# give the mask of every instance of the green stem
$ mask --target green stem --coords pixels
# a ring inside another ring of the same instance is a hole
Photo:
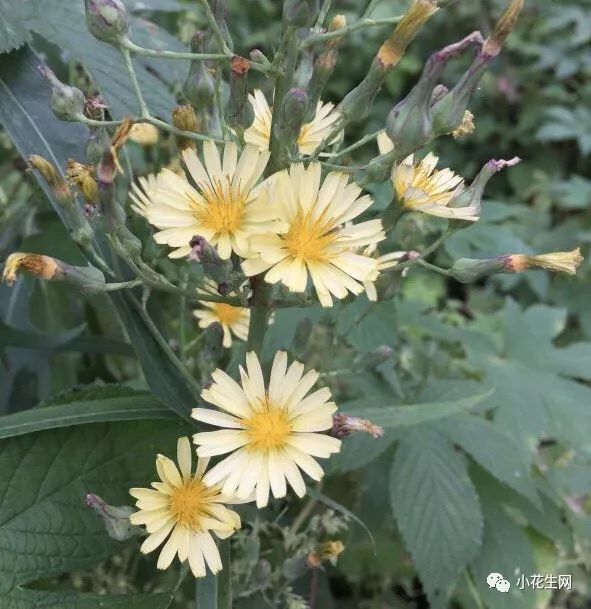
[[[331,6],[332,0],[324,0],[317,19],[316,24],[316,28],[321,28],[323,25]]]
[[[122,121],[118,120],[110,121],[104,120],[106,121],[97,120],[89,118],[84,115],[80,115],[77,119],[77,121],[90,127],[115,127],[121,125]]]
[[[123,282],[115,282],[106,284],[105,287],[106,291],[113,291],[123,289],[130,289],[141,285],[144,283],[139,279],[134,280]]]
[[[148,122],[159,127],[165,131],[190,139],[197,141],[212,141],[218,143],[224,143],[223,139],[207,135],[181,130],[159,119],[158,119],[149,115],[143,118]]]
[[[262,276],[251,278],[251,282],[253,293],[251,299],[251,313],[248,337],[246,348],[247,351],[254,351],[260,356],[262,349],[266,332],[270,306],[270,296],[271,286],[267,285]]]
[[[136,55],[161,58],[161,59],[180,60],[231,60],[233,56],[232,52],[226,53],[203,53],[181,52],[153,49],[149,49],[140,46],[128,40],[124,40],[123,46],[132,53]]]
[[[314,34],[308,37],[302,44],[304,48],[318,43],[325,42],[339,38],[361,29],[397,23],[402,19],[401,15],[398,16],[379,19],[373,19],[365,18],[343,28],[329,32]]]
[[[185,272],[181,289],[182,289],[179,299],[179,354],[182,360],[185,352],[186,338],[186,311],[187,301],[186,297],[187,281],[188,280],[187,273]]]
[[[450,275],[449,271],[440,267],[437,266],[429,263],[419,258],[417,261],[418,264],[423,267],[430,270],[442,275],[447,276],[449,277]]]
[[[362,15],[362,18],[367,18],[373,11],[376,7],[380,0],[369,0],[366,8]]]
[[[195,579],[195,602],[196,609],[217,609],[217,583],[218,585],[217,576],[208,571],[207,575],[204,577]]]
[[[200,0],[201,3],[204,9],[210,26],[212,30],[213,34],[221,48],[224,54],[228,55],[232,55],[232,51],[228,47],[226,42],[211,8],[208,0]]]
[[[328,158],[332,161],[342,157],[358,149],[366,144],[370,142],[375,141],[378,135],[382,131],[381,129],[364,136],[359,140],[353,144],[333,154],[329,154],[326,158]]]
[[[132,63],[130,52],[126,47],[122,46],[120,48],[124,61],[132,86],[140,107],[140,117],[146,120],[149,116],[149,110],[143,97],[137,76]]]

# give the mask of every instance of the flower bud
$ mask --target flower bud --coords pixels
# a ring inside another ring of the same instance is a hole
[[[328,41],[324,49],[318,56],[314,62],[311,76],[307,88],[309,99],[309,113],[315,112],[316,107],[328,80],[333,73],[338,57],[338,48],[341,41],[340,37]],[[342,15],[337,15],[332,20],[329,26],[329,32],[337,31],[346,27],[346,18]]]
[[[105,281],[103,273],[99,270],[90,266],[84,267],[72,266],[64,262],[49,256],[39,254],[23,253],[18,252],[10,255],[6,261],[2,277],[3,281],[11,285],[16,281],[18,272],[25,271],[41,279],[52,281],[62,281],[70,283],[86,293],[92,293],[104,291]]]
[[[304,90],[297,88],[293,88],[288,91],[284,98],[274,126],[274,137],[281,143],[282,147],[291,150],[299,135],[302,126],[306,117],[306,113],[308,105],[308,96]]]
[[[193,107],[189,104],[178,106],[172,111],[172,122],[173,126],[180,130],[194,133],[198,133],[200,125]],[[174,137],[178,148],[181,152],[187,148],[196,149],[196,142],[190,138],[178,135]]]
[[[366,419],[349,416],[343,413],[338,413],[333,416],[333,426],[330,432],[332,436],[342,439],[358,432],[368,433],[375,439],[382,437],[384,435],[384,431],[382,427],[373,423]]]
[[[96,38],[101,41],[116,45],[125,40],[128,28],[127,12],[125,6],[121,0],[85,0],[86,21],[89,32]]]
[[[577,267],[584,261],[579,248],[566,252],[557,252],[546,254],[536,255],[511,254],[489,259],[458,259],[449,270],[450,276],[463,283],[468,283],[476,281],[486,276],[499,273],[504,274],[520,273],[526,270],[540,269],[557,272],[561,272],[575,276]]]
[[[213,107],[215,96],[215,82],[204,61],[196,59],[191,62],[189,72],[183,90],[185,95],[194,108],[208,110]],[[198,31],[194,35],[191,41],[191,50],[195,53],[203,53],[205,36],[203,32]]]
[[[73,159],[69,159],[66,168],[66,172],[70,183],[78,187],[86,202],[95,205],[99,203],[99,196],[98,185],[95,179],[93,167],[77,162]]]
[[[492,33],[485,42],[483,49],[483,53],[493,57],[499,54],[502,46],[510,33],[514,28],[522,9],[524,5],[524,0],[511,0],[509,7],[497,22]]]
[[[486,185],[493,175],[507,167],[511,167],[519,163],[521,159],[517,156],[509,160],[499,160],[491,159],[484,165],[479,173],[474,179],[469,187],[459,193],[449,201],[448,207],[455,208],[470,209],[473,216],[477,218],[481,215],[482,201]],[[464,222],[461,220],[453,220],[453,222]]]
[[[61,120],[70,122],[77,121],[84,117],[84,113],[86,101],[84,93],[80,89],[62,83],[48,66],[43,64],[39,66],[39,70],[43,77],[48,81],[51,86],[51,91],[50,106],[55,116]]]
[[[252,122],[254,118],[254,113],[251,105],[248,101],[248,74],[250,70],[250,61],[240,56],[234,56],[231,63],[230,95],[226,109],[226,121],[239,137],[242,137],[244,131]]]
[[[190,240],[191,251],[188,256],[189,260],[201,262],[205,275],[210,278],[218,285],[225,283],[233,283],[231,278],[233,270],[233,266],[231,260],[222,260],[219,256],[216,249],[202,236],[196,235]]]
[[[579,247],[569,252],[559,252],[537,255],[510,255],[501,257],[506,272],[516,273],[531,269],[542,269],[557,272],[562,272],[571,275],[575,275],[578,267],[584,260]]]
[[[129,517],[135,510],[128,506],[123,506],[117,507],[108,505],[100,496],[93,494],[87,494],[85,498],[86,504],[93,509],[103,519],[108,536],[118,541],[124,541],[136,536],[140,536],[144,534],[142,527],[133,525],[129,522]]]
[[[283,20],[286,25],[298,27],[307,27],[312,25],[318,16],[319,10],[319,0],[284,0],[283,7]]]

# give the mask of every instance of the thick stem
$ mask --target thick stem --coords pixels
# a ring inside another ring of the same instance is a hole
[[[251,316],[246,351],[254,351],[260,355],[263,347],[271,303],[270,298],[271,286],[267,284],[262,276],[258,276],[251,279],[251,284],[253,292],[250,301]]]

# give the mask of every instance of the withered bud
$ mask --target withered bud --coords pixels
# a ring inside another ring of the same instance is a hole
[[[510,4],[502,16],[497,22],[492,33],[485,42],[483,49],[483,53],[493,57],[499,54],[502,47],[505,41],[515,26],[524,5],[524,0],[511,0]]]
[[[231,62],[231,70],[230,93],[228,103],[226,109],[226,120],[229,126],[236,132],[239,137],[242,137],[244,131],[252,122],[254,118],[254,113],[251,105],[248,101],[248,76],[251,66],[251,62],[246,58],[236,55]]]
[[[344,552],[345,546],[342,541],[338,540],[323,542],[317,549],[309,553],[306,558],[307,565],[311,568],[320,568],[324,562],[329,562],[335,566],[338,556]]]
[[[50,161],[39,155],[29,155],[28,160],[29,164],[41,174],[55,195],[57,200],[62,203],[71,202],[72,196],[67,184],[54,165]]]
[[[101,41],[116,45],[125,40],[128,28],[127,12],[125,6],[121,0],[85,0],[85,5],[86,21],[89,32],[96,38]]]
[[[131,141],[143,146],[148,146],[156,144],[159,138],[159,131],[157,127],[149,123],[142,122],[138,123],[134,123],[131,128],[128,136]]]
[[[144,535],[143,528],[131,524],[129,520],[130,515],[136,510],[128,506],[121,506],[117,507],[109,505],[99,496],[94,494],[87,494],[85,497],[86,504],[93,509],[103,519],[108,536],[118,541],[124,541],[133,537]]]
[[[44,78],[48,81],[51,86],[51,93],[50,106],[55,116],[61,120],[71,122],[79,121],[84,115],[86,100],[84,93],[78,88],[67,85],[59,80],[51,69],[46,64],[41,64],[38,69]]]
[[[382,427],[373,423],[369,420],[356,417],[349,416],[343,413],[338,413],[333,416],[333,426],[331,430],[331,435],[338,438],[346,438],[354,433],[361,432],[370,434],[374,438],[379,438],[384,435],[384,431]]]
[[[99,201],[99,193],[97,181],[94,176],[95,172],[93,167],[82,164],[70,158],[67,163],[66,169],[66,173],[71,184],[77,186],[86,201],[91,204],[96,205]]]
[[[10,255],[6,261],[2,277],[3,281],[11,285],[17,280],[17,273],[24,271],[44,280],[51,281],[64,281],[72,284],[82,291],[88,293],[104,291],[105,287],[105,281],[103,273],[99,270],[91,266],[83,267],[73,266],[55,258],[45,255],[19,252]]]
[[[188,132],[197,133],[199,132],[200,126],[194,108],[189,104],[176,106],[172,113],[172,122],[173,126],[180,130]],[[187,137],[179,136],[175,137],[177,145],[180,151],[184,150],[188,148],[195,149],[196,145],[195,141]]]
[[[584,260],[579,247],[567,252],[555,252],[546,254],[534,255],[524,255],[514,254],[501,257],[504,267],[507,272],[516,273],[532,269],[542,269],[555,272],[562,272],[571,275],[575,275],[578,267]]]
[[[425,23],[438,9],[436,0],[413,0],[412,4],[403,18],[397,25],[392,35],[384,43],[379,50],[377,57],[385,68],[389,69],[393,67],[399,62],[411,41]]]
[[[475,130],[474,115],[468,110],[466,110],[463,118],[460,124],[451,134],[454,139],[456,139],[472,134]]]

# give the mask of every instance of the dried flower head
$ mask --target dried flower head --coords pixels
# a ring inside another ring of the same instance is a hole
[[[2,276],[2,280],[11,285],[16,281],[18,272],[25,271],[42,279],[51,280],[55,278],[61,271],[57,260],[49,256],[36,254],[18,252],[12,254],[7,258]]]
[[[575,275],[578,267],[584,260],[579,247],[567,252],[559,252],[537,255],[525,255],[515,254],[502,257],[503,262],[506,270],[515,273],[530,269],[543,269],[556,272],[562,272],[571,275]]]

